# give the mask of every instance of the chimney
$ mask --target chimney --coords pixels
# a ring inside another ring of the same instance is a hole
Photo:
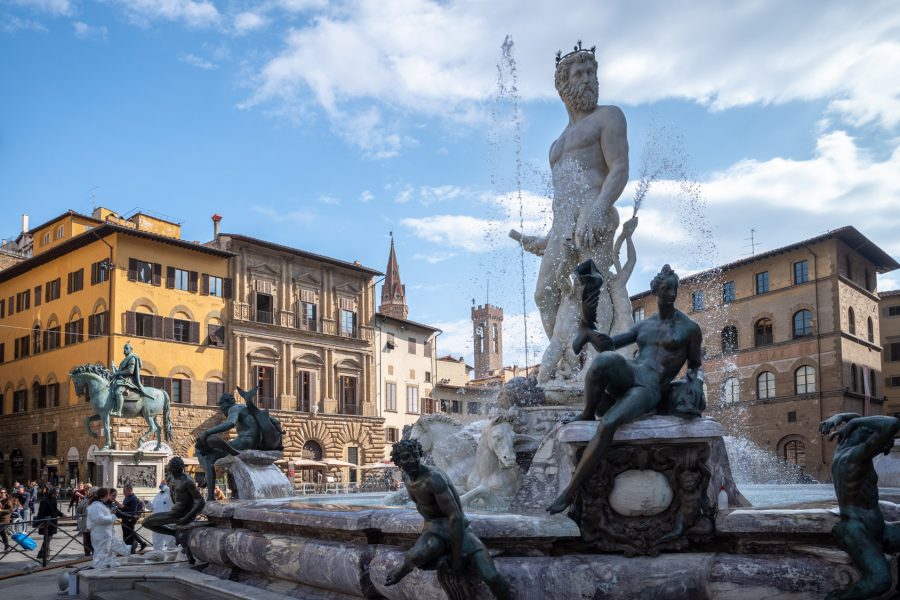
[[[214,230],[214,239],[218,238],[220,227],[220,223],[222,219],[222,216],[218,214],[214,214],[211,218],[213,222]]]
[[[22,233],[27,233],[29,230],[29,217],[27,213],[22,214]]]

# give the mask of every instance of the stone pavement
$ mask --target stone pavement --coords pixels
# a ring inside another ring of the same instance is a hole
[[[0,597],[21,600],[55,600],[70,599],[66,594],[60,594],[57,582],[60,575],[66,572],[66,568],[55,568],[44,571],[27,575],[16,576],[0,580]]]

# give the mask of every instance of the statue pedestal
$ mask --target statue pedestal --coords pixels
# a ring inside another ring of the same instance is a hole
[[[283,453],[278,451],[246,450],[235,456],[227,456],[216,461],[216,466],[222,467],[232,478],[237,489],[238,498],[242,500],[269,499],[289,497],[294,495],[294,485],[273,463],[283,457]]]
[[[100,480],[92,484],[102,487],[113,487],[120,491],[127,484],[133,485],[135,495],[143,498],[151,498],[159,492],[159,483],[165,479],[165,469],[172,452],[163,450],[158,451],[146,450],[142,451],[110,450],[97,450],[93,455],[93,459],[99,468],[98,472]]]
[[[712,535],[712,518],[720,485],[725,485],[730,505],[736,507],[748,504],[735,486],[722,437],[726,432],[719,423],[708,417],[687,419],[671,416],[651,416],[621,427],[616,433],[613,444],[603,464],[582,489],[571,516],[581,523],[582,537],[604,550],[651,554],[663,549],[685,548],[692,537],[702,539]],[[515,511],[542,511],[553,502],[571,480],[584,448],[596,433],[598,421],[578,421],[565,424],[559,423],[547,434],[534,456],[528,473],[511,507]]]

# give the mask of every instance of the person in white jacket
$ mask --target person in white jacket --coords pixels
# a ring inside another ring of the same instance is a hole
[[[160,482],[159,492],[150,503],[150,507],[153,513],[158,513],[170,511],[172,507],[171,497],[168,485],[164,482]],[[176,547],[175,537],[155,532],[152,535],[153,548],[157,550],[163,550]]]
[[[90,531],[93,550],[93,556],[92,565],[95,569],[118,566],[116,556],[127,556],[131,554],[131,549],[120,539],[115,535],[114,524],[117,519],[115,512],[115,505],[111,508],[105,504],[110,492],[109,488],[99,488],[94,499],[88,507],[86,513],[86,527]]]

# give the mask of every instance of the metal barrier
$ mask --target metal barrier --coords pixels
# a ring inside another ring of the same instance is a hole
[[[74,542],[80,549],[87,549],[80,537],[83,533],[77,529],[77,518],[65,516],[55,518],[57,531],[54,535],[49,535],[49,527],[41,531],[41,525],[48,522],[48,519],[34,519],[26,521],[20,518],[14,519],[10,524],[0,526],[6,528],[10,544],[9,549],[0,550],[0,567],[6,557],[20,555],[28,559],[28,566],[19,575],[32,572],[36,567],[30,563],[36,563],[42,568],[49,567],[54,561],[58,562],[53,567],[78,563],[90,559],[89,555],[74,560],[56,561],[60,554]],[[25,533],[36,545],[34,549],[26,549],[17,541],[12,538],[13,533]],[[138,532],[145,530],[139,520],[134,527],[136,544],[143,546],[153,545]],[[59,548],[51,555],[50,546],[52,539],[62,535],[68,538],[63,546]],[[141,512],[141,518],[152,512],[145,510]],[[64,527],[72,525],[73,534]],[[113,526],[122,524],[120,518]],[[38,554],[32,555],[32,551]]]

